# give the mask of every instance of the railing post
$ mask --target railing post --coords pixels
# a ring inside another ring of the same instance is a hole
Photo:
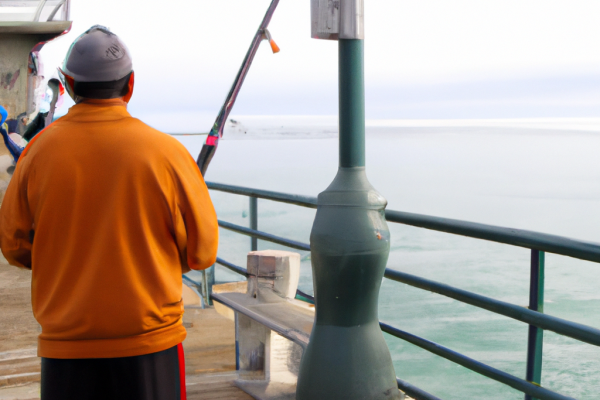
[[[316,302],[316,316],[310,340],[301,362],[298,379],[296,398],[300,400],[342,399],[347,400],[370,399],[399,399],[400,395],[390,354],[378,323],[378,295],[389,252],[390,236],[384,216],[386,201],[368,182],[365,171],[365,132],[363,34],[363,0],[348,0],[332,1],[312,0],[313,37],[339,40],[339,171],[333,182],[318,198],[318,208],[311,234],[311,255]]]
[[[258,221],[257,198],[250,195],[249,200],[249,221],[250,225],[249,228],[254,230],[258,230]],[[251,236],[251,251],[258,251],[257,244],[257,238]]]
[[[531,254],[530,294],[529,309],[534,311],[543,312],[544,295],[544,285],[545,253],[541,251],[532,249]],[[529,325],[528,338],[527,359],[526,380],[533,383],[541,384],[543,343],[543,330],[533,325]],[[536,400],[529,395],[525,395],[525,400]]]
[[[212,293],[212,288],[215,283],[215,265],[213,264],[212,266],[202,271],[202,288],[204,299],[204,301],[207,306],[213,304],[210,298],[210,294]]]

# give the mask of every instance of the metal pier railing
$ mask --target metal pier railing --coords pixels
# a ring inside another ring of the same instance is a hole
[[[593,345],[600,346],[600,330],[595,328],[563,319],[543,314],[544,276],[544,252],[568,256],[594,262],[600,262],[600,244],[535,232],[390,210],[386,210],[386,221],[531,249],[530,303],[528,308],[501,301],[423,278],[387,268],[384,276],[389,279],[445,296],[470,305],[529,324],[526,379],[522,379],[492,367],[433,342],[401,330],[386,323],[379,322],[383,331],[489,378],[507,385],[524,393],[526,397],[545,400],[564,400],[573,398],[555,392],[540,386],[541,376],[543,331],[548,330]],[[318,201],[315,197],[296,195],[223,184],[207,182],[208,189],[234,194],[248,196],[250,200],[250,228],[219,220],[220,227],[251,237],[251,249],[256,250],[256,240],[260,239],[299,250],[309,251],[310,245],[257,230],[257,199],[263,199],[316,209]],[[439,398],[397,378],[399,388],[418,400],[433,400]],[[246,269],[219,258],[217,264],[241,275],[246,275]],[[314,303],[314,298],[298,290],[297,298]]]

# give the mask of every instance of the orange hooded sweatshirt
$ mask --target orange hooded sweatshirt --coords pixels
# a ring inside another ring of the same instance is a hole
[[[50,358],[109,358],[142,355],[164,350],[182,342],[186,335],[182,322],[182,273],[192,269],[205,269],[215,262],[218,239],[217,219],[207,188],[196,164],[186,149],[175,139],[150,127],[130,116],[121,100],[86,101],[73,106],[69,112],[35,137],[22,154],[6,193],[0,211],[0,247],[9,264],[32,269],[32,303],[34,315],[42,328],[38,343],[38,356]]]

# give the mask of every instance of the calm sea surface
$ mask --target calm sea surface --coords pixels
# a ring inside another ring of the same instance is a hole
[[[600,243],[600,124],[597,120],[541,121],[376,122],[367,127],[367,171],[370,181],[388,200],[390,209],[447,217],[556,234]],[[206,176],[211,181],[315,196],[330,184],[337,170],[337,142],[335,121],[327,118],[288,119],[239,117],[240,124],[229,127]],[[384,280],[380,296],[379,319],[440,344],[519,377],[525,378],[527,325],[432,293]],[[530,250],[390,223],[392,238],[388,267],[523,306],[528,304]],[[386,335],[398,377],[446,400],[485,399],[523,399],[522,394],[400,340]],[[600,328],[600,265],[552,254],[546,256],[545,313]],[[545,331],[542,385],[578,399],[598,399],[600,391],[600,349]],[[259,229],[307,243],[315,210],[259,200]],[[211,193],[220,219],[248,226],[248,198],[215,192]],[[250,239],[221,229],[220,257],[243,266]],[[310,253],[303,253],[301,289],[312,293]],[[179,137],[195,158],[204,138]],[[217,281],[239,280],[238,276],[217,268]],[[282,248],[259,240],[259,248]]]

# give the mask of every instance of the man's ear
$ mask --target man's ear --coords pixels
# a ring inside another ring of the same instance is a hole
[[[134,87],[134,73],[132,70],[132,72],[129,79],[128,86],[128,93],[124,96],[123,97],[123,102],[124,100],[127,104],[129,102],[132,96]]]
[[[65,84],[65,88],[70,97],[75,101],[76,100],[76,96],[74,93],[74,83],[75,85],[74,79],[70,76],[68,75],[64,75]]]

